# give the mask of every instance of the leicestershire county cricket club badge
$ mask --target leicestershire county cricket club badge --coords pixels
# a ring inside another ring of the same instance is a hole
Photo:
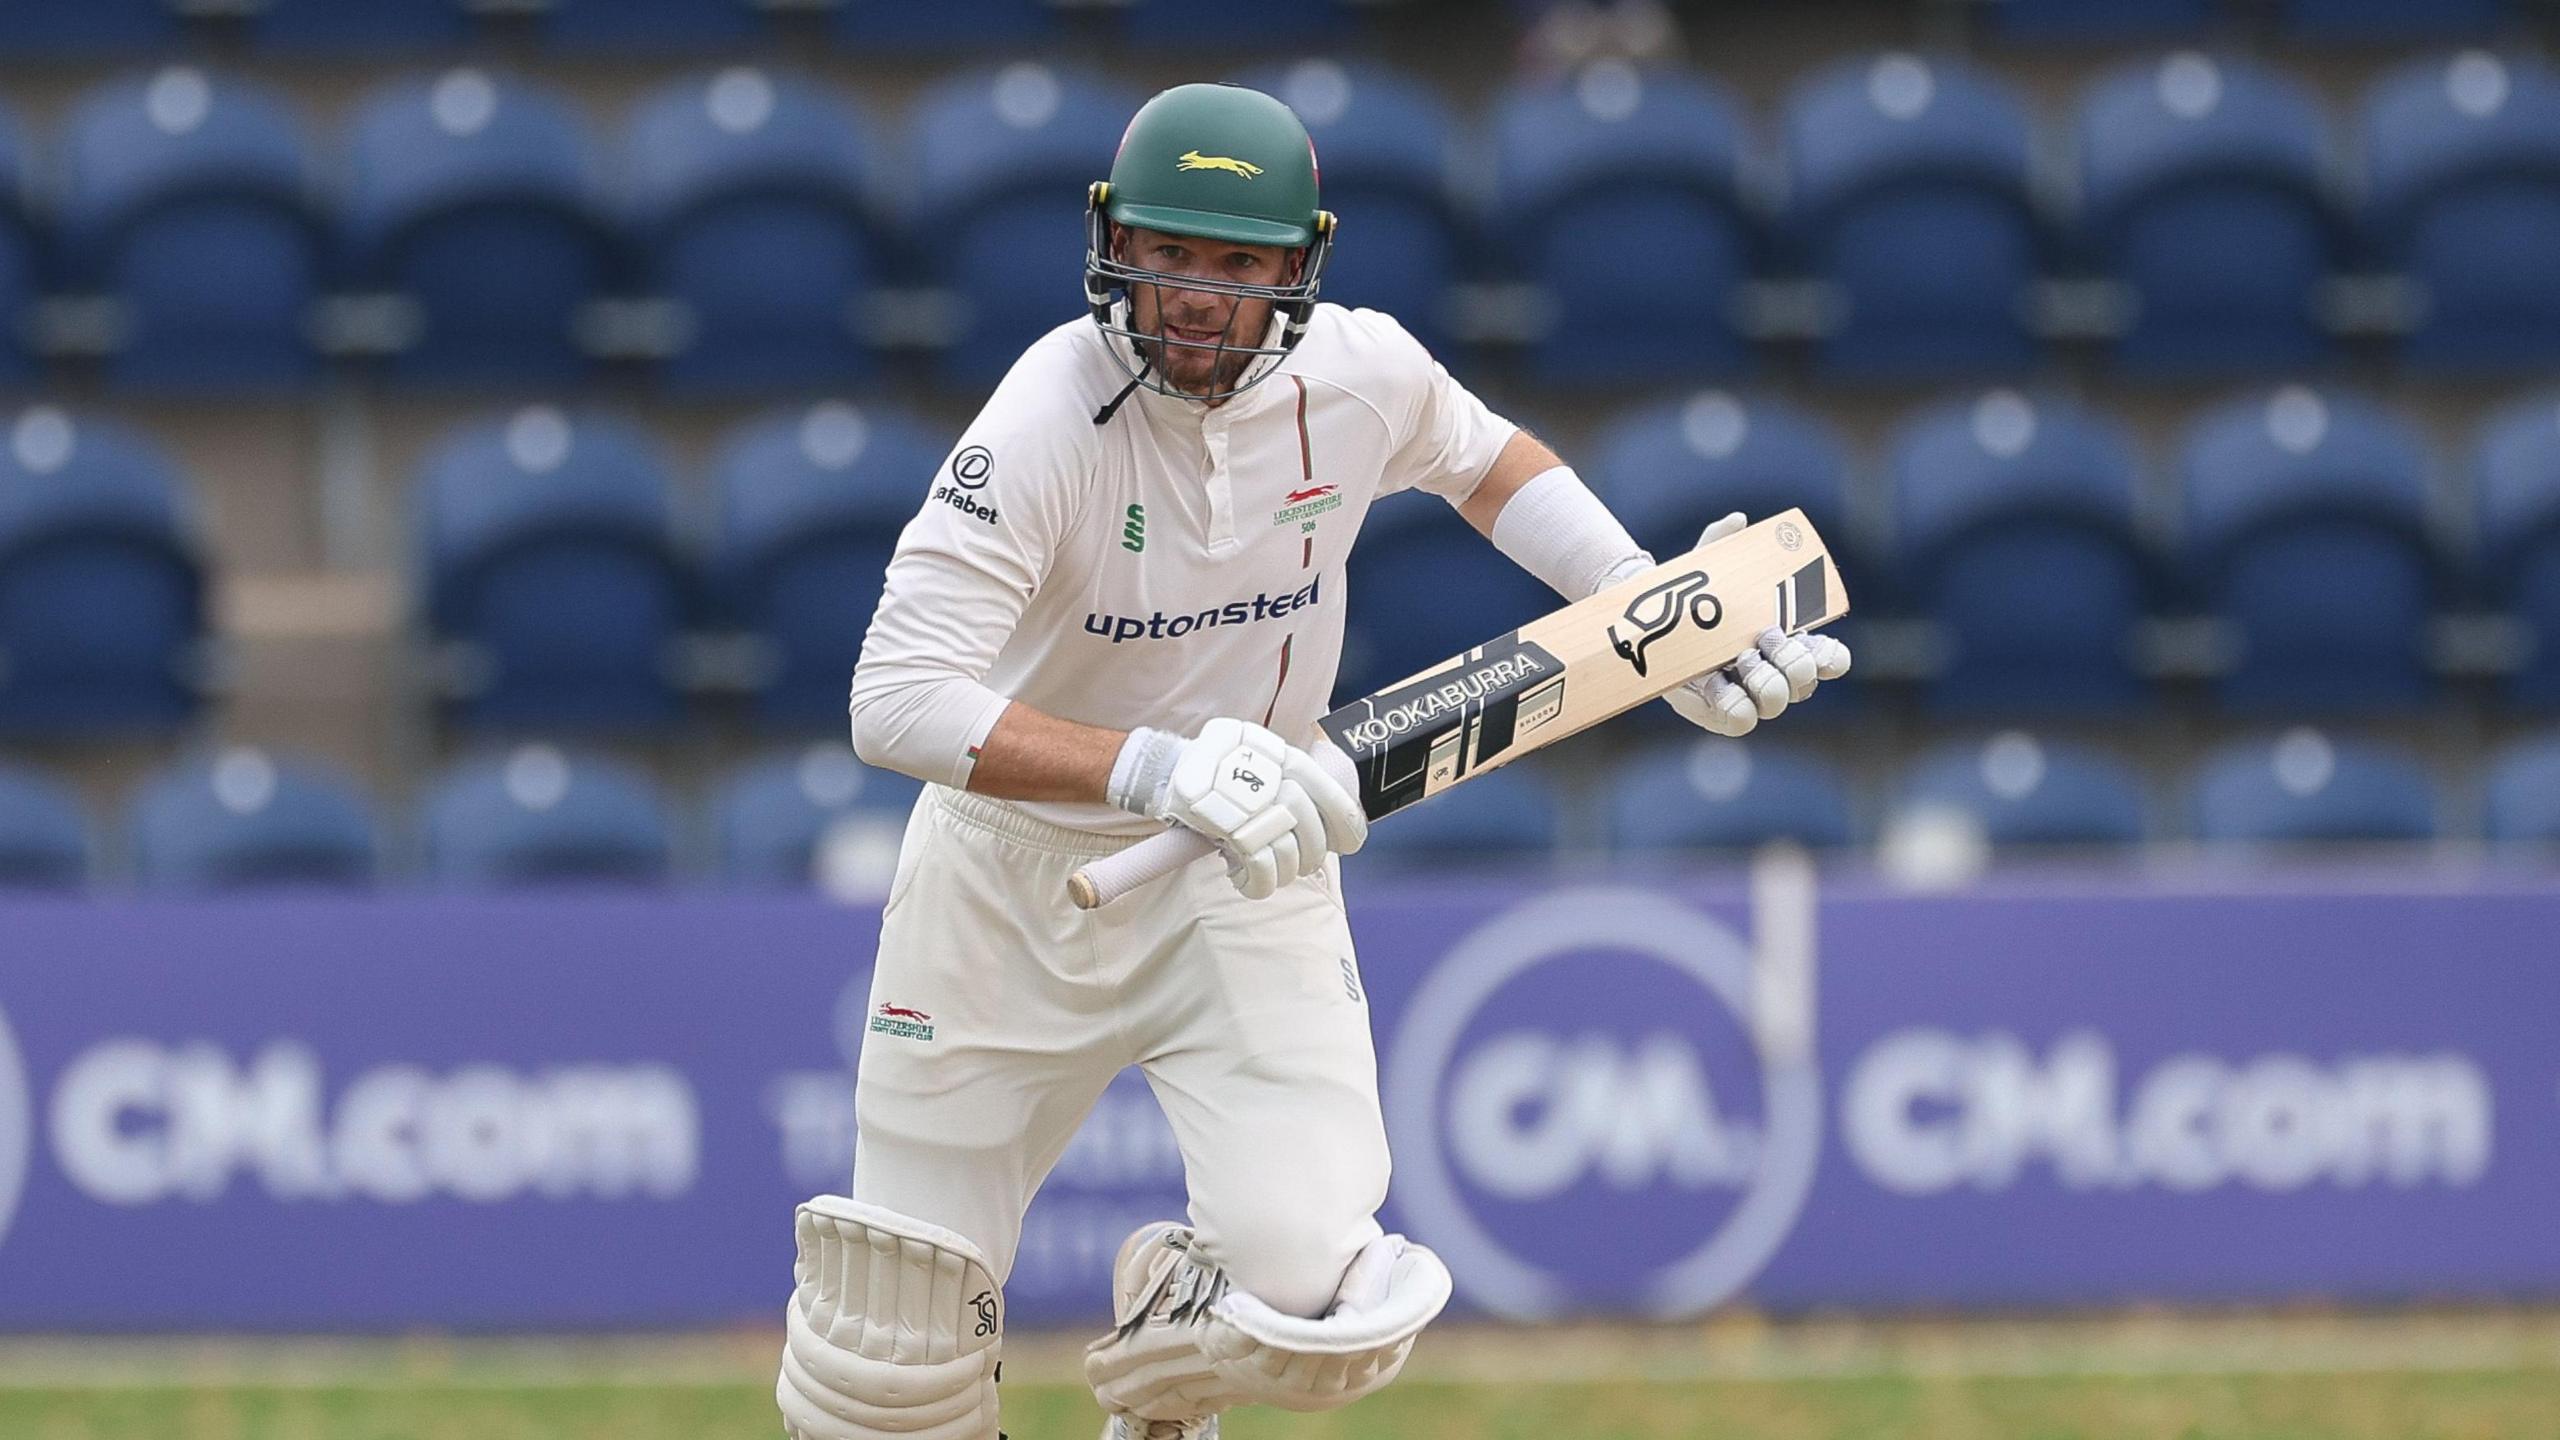
[[[935,1031],[930,1014],[908,1007],[883,1002],[869,1021],[868,1029],[872,1033],[925,1042],[934,1040]]]

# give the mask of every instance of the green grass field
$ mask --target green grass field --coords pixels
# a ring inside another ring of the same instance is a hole
[[[2407,1316],[2141,1316],[2030,1321],[1758,1322],[1742,1316],[1679,1329],[1463,1330],[1431,1337],[1403,1382],[1346,1413],[1307,1417],[1242,1411],[1227,1420],[1228,1440],[1880,1440],[2492,1440],[2560,1440],[2560,1314],[2503,1313]],[[769,1394],[771,1336],[725,1335],[674,1339],[492,1341],[0,1341],[0,1438],[20,1440],[770,1440],[779,1433]],[[1014,1345],[1005,1389],[1006,1427],[1015,1440],[1087,1440],[1099,1418],[1074,1375],[1075,1344],[1065,1337],[1032,1337]]]

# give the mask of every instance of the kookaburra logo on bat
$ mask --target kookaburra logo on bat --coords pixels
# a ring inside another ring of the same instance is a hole
[[[1646,651],[1652,644],[1678,627],[1684,617],[1700,630],[1712,629],[1722,620],[1721,602],[1708,591],[1709,577],[1703,570],[1691,570],[1667,578],[1635,596],[1622,611],[1622,622],[1633,631],[1633,639],[1621,634],[1619,622],[1611,624],[1607,631],[1614,651],[1628,662],[1640,677],[1647,674]]]

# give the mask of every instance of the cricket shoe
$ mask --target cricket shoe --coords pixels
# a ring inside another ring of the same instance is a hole
[[[1134,1312],[1170,1317],[1176,1312],[1188,1312],[1215,1300],[1215,1294],[1198,1294],[1199,1282],[1214,1279],[1222,1285],[1224,1276],[1201,1267],[1178,1264],[1169,1275],[1156,1276],[1159,1251],[1170,1249],[1187,1253],[1193,1231],[1178,1222],[1165,1221],[1143,1227],[1126,1239],[1114,1262],[1114,1315],[1132,1317]],[[1115,1414],[1107,1418],[1100,1440],[1217,1440],[1220,1425],[1216,1415],[1180,1421],[1151,1421],[1127,1414]],[[1145,1292],[1151,1283],[1159,1285],[1152,1297]]]

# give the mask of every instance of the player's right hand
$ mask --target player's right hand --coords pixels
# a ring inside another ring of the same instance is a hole
[[[1311,756],[1260,725],[1222,717],[1208,722],[1195,736],[1175,742],[1161,778],[1141,793],[1117,798],[1151,816],[1195,830],[1216,843],[1227,859],[1230,878],[1247,898],[1264,898],[1320,867],[1327,852],[1351,853],[1366,840],[1366,818],[1354,798]]]

